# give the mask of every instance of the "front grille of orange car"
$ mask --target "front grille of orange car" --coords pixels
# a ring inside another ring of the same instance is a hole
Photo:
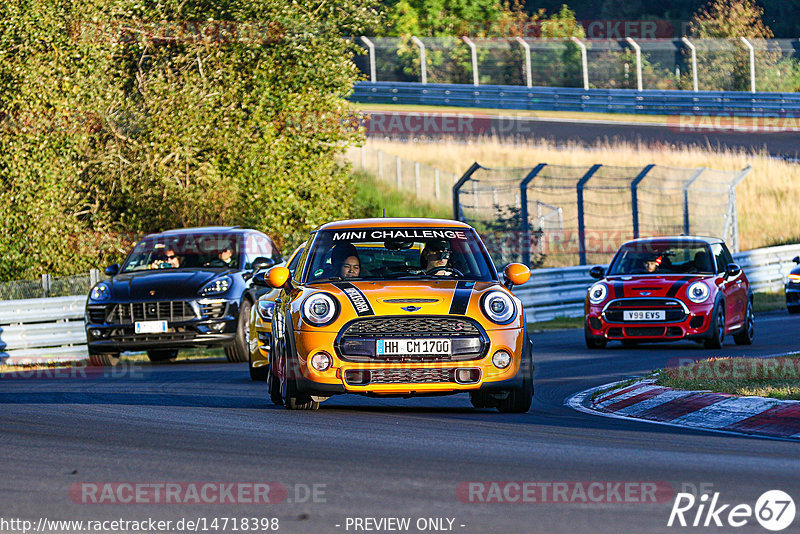
[[[356,319],[345,326],[334,344],[337,354],[342,360],[352,362],[420,362],[443,361],[463,361],[481,359],[486,355],[489,347],[489,338],[481,327],[471,319],[460,317],[436,316],[426,316],[412,317],[403,316],[399,317],[364,318]],[[386,356],[377,354],[376,346],[379,339],[391,339],[394,338],[446,338],[451,340],[451,354],[415,355],[398,355]]]
[[[603,315],[606,321],[612,323],[632,323],[624,320],[624,311],[657,310],[661,310],[665,311],[665,320],[661,321],[648,321],[646,322],[670,323],[682,321],[687,317],[683,306],[679,300],[666,298],[633,298],[631,299],[619,299],[611,301],[606,307]]]
[[[473,320],[465,318],[442,316],[426,316],[410,317],[406,316],[394,317],[384,317],[357,319],[348,325],[344,332],[344,336],[391,336],[424,335],[438,334],[461,335],[480,335],[480,327]]]
[[[157,301],[153,302],[142,302],[124,303],[116,304],[108,318],[108,322],[114,324],[129,324],[139,321],[156,320],[179,321],[184,321],[196,319],[197,317],[190,303],[186,301]]]
[[[405,368],[403,369],[350,370],[345,371],[345,380],[352,385],[385,384],[410,384],[443,383],[455,382],[455,369],[451,368]]]

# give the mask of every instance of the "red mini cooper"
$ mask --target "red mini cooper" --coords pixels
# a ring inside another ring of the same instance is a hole
[[[614,257],[606,273],[603,267],[597,266],[590,271],[592,277],[598,279],[588,290],[585,302],[585,336],[587,348],[604,348],[609,340],[618,340],[627,345],[642,342],[665,341],[688,339],[704,343],[707,348],[721,348],[726,334],[732,334],[736,344],[751,344],[754,336],[753,297],[747,277],[733,259],[722,239],[679,236],[638,239],[623,244]]]

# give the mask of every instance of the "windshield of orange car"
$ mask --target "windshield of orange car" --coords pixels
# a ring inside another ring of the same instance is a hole
[[[642,242],[624,245],[618,252],[609,268],[608,275],[616,275],[709,274],[714,274],[714,259],[707,244],[702,243]]]
[[[320,231],[316,237],[304,275],[307,283],[352,280],[457,279],[488,281],[497,280],[496,272],[479,238],[472,229],[412,228],[354,228],[356,229]]]

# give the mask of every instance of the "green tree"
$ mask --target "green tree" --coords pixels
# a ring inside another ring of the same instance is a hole
[[[168,0],[160,2],[129,0],[22,0],[0,6],[0,220],[0,279],[35,277],[41,272],[72,273],[119,259],[135,235],[183,225],[240,224],[268,231],[285,249],[295,245],[315,224],[349,215],[351,178],[340,157],[346,145],[361,141],[362,134],[352,123],[346,97],[359,75],[351,59],[356,47],[343,36],[360,34],[379,19],[371,1],[355,0],[284,2],[280,0]]]

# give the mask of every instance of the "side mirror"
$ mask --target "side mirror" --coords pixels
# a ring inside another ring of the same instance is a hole
[[[277,288],[282,288],[288,283],[291,275],[290,271],[284,267],[280,266],[278,267],[274,267],[267,272],[266,276],[266,280],[268,287]]]
[[[257,271],[271,267],[275,265],[275,261],[271,258],[263,257],[257,257],[252,263],[252,267],[253,271]]]
[[[260,272],[252,276],[252,283],[257,286],[264,287],[271,287],[268,282],[263,272]]]
[[[529,268],[523,264],[517,263],[512,263],[507,265],[504,271],[504,277],[505,279],[504,284],[509,290],[515,285],[521,285],[527,282],[530,278],[531,272]]]
[[[792,261],[797,264],[800,264],[800,256],[795,256]]]
[[[594,266],[589,272],[589,274],[592,278],[597,279],[602,279],[605,275],[605,271],[604,267],[600,266]]]
[[[120,265],[115,263],[105,268],[104,272],[107,276],[112,277],[119,273]]]
[[[739,275],[741,269],[739,265],[731,263],[726,266],[725,275],[726,278],[731,278]]]

